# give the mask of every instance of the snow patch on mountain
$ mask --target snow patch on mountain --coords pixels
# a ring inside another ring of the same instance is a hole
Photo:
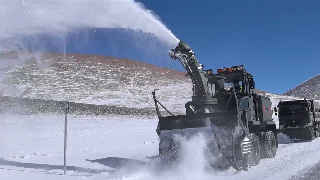
[[[181,111],[184,106],[181,102],[186,102],[191,99],[192,87],[190,80],[185,77],[183,72],[179,72],[171,69],[157,67],[136,61],[120,59],[108,57],[89,55],[76,55],[70,54],[63,56],[60,54],[48,54],[42,54],[41,61],[44,65],[39,66],[39,61],[34,58],[28,58],[26,62],[17,66],[5,69],[1,69],[2,79],[0,94],[10,96],[38,99],[78,102],[82,103],[112,105],[132,108],[153,108],[154,104],[151,92],[155,89],[160,89],[157,92],[157,98],[165,104],[171,107],[173,111]]]

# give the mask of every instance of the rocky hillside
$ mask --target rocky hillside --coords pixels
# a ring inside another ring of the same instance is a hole
[[[320,74],[317,75],[306,81],[294,88],[285,93],[284,94],[284,95],[291,96],[306,98],[315,99],[320,100]]]
[[[180,71],[155,66],[137,61],[103,56],[74,54],[69,53],[64,56],[62,54],[52,53],[39,54],[35,56],[32,54],[17,54],[12,53],[10,54],[2,55],[1,59],[6,59],[6,62],[18,59],[25,57],[27,60],[17,65],[2,69],[2,80],[0,93],[3,95],[16,97],[62,101],[70,101],[74,102],[134,108],[153,108],[153,101],[151,91],[157,88],[161,90],[157,92],[159,100],[166,101],[164,104],[168,105],[176,111],[180,108],[184,108],[184,105],[178,102],[185,102],[190,99],[191,91],[191,84],[189,79],[185,77],[185,73]]]
[[[83,104],[105,105],[112,107],[119,107],[130,108],[124,112],[130,112],[134,109],[143,109],[149,112],[150,110],[154,111],[154,104],[151,93],[155,89],[159,89],[156,94],[159,100],[172,112],[185,112],[184,105],[187,101],[191,100],[192,90],[191,80],[185,76],[185,72],[175,70],[156,66],[137,61],[104,56],[93,55],[75,54],[69,53],[65,55],[56,53],[10,52],[6,54],[0,54],[0,61],[2,65],[0,67],[0,96],[23,98],[29,99],[23,102],[30,102],[31,99],[48,100],[48,102],[67,101]],[[265,91],[257,90],[258,94],[259,93],[264,95]],[[35,107],[39,112],[46,111]],[[179,66],[181,65],[176,61],[172,61]],[[12,100],[7,102],[12,105]]]

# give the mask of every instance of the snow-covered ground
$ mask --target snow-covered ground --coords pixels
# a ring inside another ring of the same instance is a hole
[[[132,159],[147,161],[147,156],[152,156],[157,154],[157,136],[155,132],[156,121],[148,119],[134,119],[126,117],[106,117],[102,118],[82,117],[69,117],[68,126],[68,150],[67,165],[69,166],[67,176],[60,176],[63,172],[63,150],[64,116],[22,116],[0,115],[0,137],[0,175],[0,179],[55,179],[59,178],[70,179],[82,179],[86,177],[96,179],[107,179],[111,177],[110,172],[118,168],[121,158]],[[100,159],[105,158],[106,165],[101,165],[98,163],[92,163],[86,160]]]
[[[203,158],[199,152],[201,139],[192,140],[186,144],[186,153],[183,163],[172,169],[161,172],[157,171],[155,159],[150,157],[158,155],[158,139],[155,131],[158,119],[138,118],[123,116],[111,117],[70,116],[68,123],[67,175],[63,176],[63,134],[64,116],[43,116],[37,115],[31,116],[5,115],[1,114],[0,119],[0,179],[13,179],[17,180],[24,179],[100,179],[142,180],[157,179],[155,180],[170,179],[176,180],[211,179],[227,180],[236,179],[279,179],[284,180],[301,173],[318,162],[320,157],[319,150],[320,138],[310,142],[286,144],[281,144],[277,152],[276,158],[262,160],[259,165],[251,168],[249,172],[240,172],[236,174],[230,172],[208,172],[203,170]]]

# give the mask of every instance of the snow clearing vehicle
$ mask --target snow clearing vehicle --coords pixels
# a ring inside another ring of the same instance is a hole
[[[185,103],[186,114],[180,115],[174,115],[162,104],[157,99],[155,93],[155,89],[152,93],[157,114],[159,119],[156,131],[159,137],[159,155],[160,161],[167,163],[179,161],[179,156],[183,156],[180,151],[181,147],[180,136],[184,139],[189,139],[198,132],[204,135],[206,146],[204,149],[205,157],[210,168],[216,168],[220,170],[225,170],[231,167],[239,171],[247,171],[252,166],[258,165],[262,158],[275,158],[278,145],[276,127],[275,123],[272,118],[271,100],[268,96],[259,95],[254,92],[255,86],[255,82],[252,75],[246,71],[243,65],[227,68],[217,69],[217,73],[213,73],[213,69],[203,70],[204,66],[198,62],[195,54],[187,44],[182,41],[176,47],[169,51],[169,56],[174,60],[179,60],[182,65],[187,72],[186,76],[191,78],[193,86],[193,94],[190,101]],[[162,108],[171,115],[167,116],[162,116],[159,108]]]
[[[302,99],[304,100],[281,101],[278,103],[277,108],[274,109],[275,113],[278,117],[279,121],[279,126],[278,133],[282,133],[287,135],[291,139],[306,140],[311,141],[319,136],[320,127],[320,104],[314,100]]]

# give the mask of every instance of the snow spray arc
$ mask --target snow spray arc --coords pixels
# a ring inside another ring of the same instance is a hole
[[[61,0],[53,1],[41,0],[39,1],[26,0],[22,1],[0,1],[0,19],[5,25],[0,30],[0,54],[11,54],[15,52],[18,58],[14,59],[0,59],[1,64],[0,69],[9,66],[14,66],[23,64],[27,61],[32,59],[38,66],[47,66],[42,57],[42,53],[34,53],[41,51],[52,51],[45,48],[45,44],[49,42],[55,46],[54,48],[64,52],[64,58],[67,58],[65,53],[68,49],[66,42],[72,43],[67,34],[77,32],[81,29],[92,28],[103,28],[101,29],[117,28],[130,29],[135,31],[144,32],[136,34],[150,33],[155,35],[166,47],[171,48],[177,44],[178,40],[173,34],[156,16],[152,11],[148,10],[140,3],[130,0],[107,0],[95,1],[85,0],[81,1],[69,0]],[[89,37],[89,33],[79,35],[77,44]],[[49,39],[43,38],[47,36],[53,37]],[[12,87],[8,87],[9,91]],[[3,82],[0,82],[1,87]],[[1,72],[0,77],[2,80]]]
[[[4,40],[9,39],[16,44],[20,43],[19,37],[24,36],[32,36],[34,41],[37,41],[37,34],[48,34],[59,38],[59,34],[65,34],[69,32],[75,31],[80,28],[121,28],[137,30],[148,33],[152,33],[158,38],[160,42],[164,43],[171,47],[176,45],[179,41],[173,34],[155,15],[152,11],[148,10],[140,3],[130,0],[110,0],[94,1],[86,0],[80,1],[68,0],[48,1],[44,0],[40,1],[25,0],[23,1],[0,1],[0,6],[1,8],[0,19],[7,25],[0,29],[0,42],[9,42]],[[8,48],[8,44],[0,43],[0,52]]]

